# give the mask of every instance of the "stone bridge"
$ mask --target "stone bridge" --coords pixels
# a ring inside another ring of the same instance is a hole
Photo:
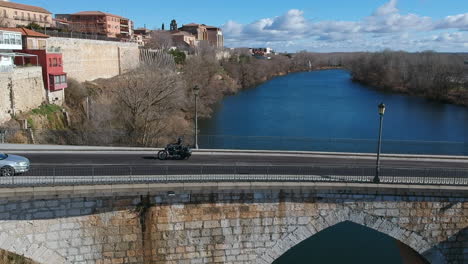
[[[260,183],[156,184],[101,186],[49,187],[0,189],[0,248],[45,264],[74,263],[100,264],[109,263],[271,263],[293,247],[302,241],[327,228],[346,221],[350,221],[381,232],[400,241],[421,255],[430,263],[468,263],[468,187],[457,187],[324,183]]]

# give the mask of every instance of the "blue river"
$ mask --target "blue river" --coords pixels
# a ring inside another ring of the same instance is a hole
[[[353,152],[375,152],[379,125],[378,104],[384,102],[387,106],[384,118],[382,152],[388,153],[462,155],[468,155],[468,108],[438,102],[418,97],[381,92],[364,85],[352,81],[349,73],[344,70],[319,71],[296,73],[276,78],[257,87],[243,91],[233,96],[229,96],[216,106],[213,116],[200,122],[201,135],[199,139],[201,148],[259,149],[274,150],[299,150]],[[273,264],[304,264],[315,263],[338,264],[348,263],[371,264],[403,264],[407,251],[401,251],[402,245],[392,238],[359,225],[347,222],[323,231],[300,244],[283,255]],[[419,263],[426,263],[421,259]]]
[[[233,96],[229,96],[216,106],[212,118],[200,121],[200,147],[205,148],[222,148],[245,149],[328,151],[349,152],[375,152],[379,125],[378,104],[384,102],[387,106],[383,124],[383,140],[382,151],[389,153],[422,154],[468,155],[468,129],[468,108],[438,102],[418,97],[382,92],[352,81],[349,73],[344,70],[326,70],[324,71],[302,72],[276,78],[255,88],[245,90]]]

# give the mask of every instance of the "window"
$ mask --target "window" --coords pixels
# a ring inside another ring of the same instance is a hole
[[[56,67],[57,65],[57,58],[53,58],[53,66]]]
[[[50,67],[54,66],[52,64],[52,60],[53,59],[49,58],[49,67]]]
[[[46,49],[46,40],[38,40],[38,48],[41,49]]]
[[[62,66],[62,59],[60,58],[58,58],[58,66]]]
[[[53,82],[53,84],[62,84],[66,83],[67,80],[66,75],[54,75],[56,76],[51,76],[51,82]]]

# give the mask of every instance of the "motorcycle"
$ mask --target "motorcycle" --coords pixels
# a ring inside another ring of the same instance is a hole
[[[190,158],[192,154],[192,151],[189,145],[183,145],[179,143],[175,143],[177,144],[168,144],[165,148],[164,150],[159,151],[157,155],[158,159],[162,160],[173,159],[182,160]]]

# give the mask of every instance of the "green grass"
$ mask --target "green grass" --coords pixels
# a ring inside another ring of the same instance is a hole
[[[38,108],[31,110],[32,114],[39,115],[47,116],[54,113],[59,112],[62,110],[61,107],[53,104],[46,104],[42,105]]]

